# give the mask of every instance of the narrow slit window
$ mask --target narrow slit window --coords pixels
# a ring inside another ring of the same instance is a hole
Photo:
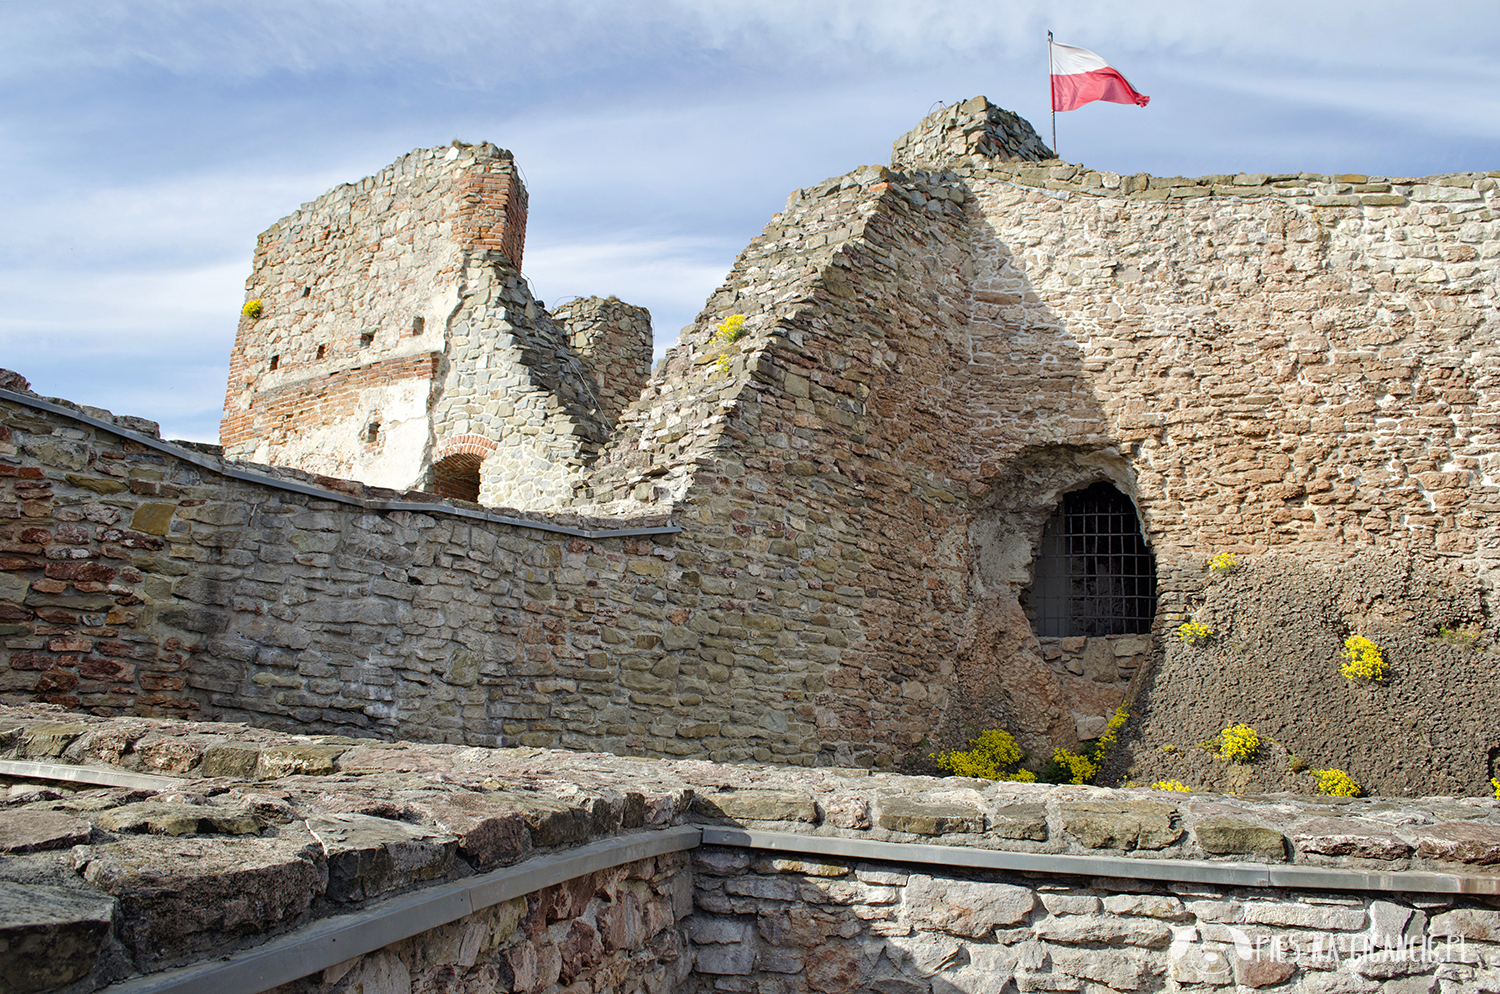
[[[1036,559],[1034,580],[1027,600],[1034,613],[1035,632],[1042,637],[1095,636],[1149,633],[1152,627],[1156,603],[1155,556],[1146,544],[1133,505],[1125,495],[1105,482],[1065,495],[1060,507],[1045,527]]]
[[[324,359],[326,355],[326,345],[321,344],[317,346],[316,353],[316,360],[320,361]]]
[[[304,299],[310,295],[310,286],[303,286],[301,295]]]
[[[421,316],[416,316],[412,318],[410,329],[412,336],[419,336],[425,331],[425,318]]]
[[[367,425],[365,433],[365,440],[367,444],[373,444],[378,441],[380,426],[378,422],[372,422]]]
[[[373,331],[361,333],[360,340],[361,348],[367,348],[373,345],[375,335]]]
[[[274,355],[270,358],[269,367],[271,371],[277,370],[279,366],[279,353],[278,355]]]

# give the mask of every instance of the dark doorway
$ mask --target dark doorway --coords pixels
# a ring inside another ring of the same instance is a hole
[[[480,466],[483,457],[476,454],[458,453],[445,458],[432,467],[432,491],[447,499],[478,502],[480,486]]]
[[[1037,637],[1096,636],[1150,633],[1156,606],[1155,557],[1144,540],[1134,506],[1124,494],[1106,482],[1066,494],[1054,516],[1046,523],[1034,564],[1034,580],[1025,602]]]

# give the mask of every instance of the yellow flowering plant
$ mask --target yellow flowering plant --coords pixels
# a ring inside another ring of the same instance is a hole
[[[1187,645],[1194,647],[1205,645],[1212,641],[1216,633],[1211,627],[1197,621],[1189,621],[1180,625],[1175,629],[1175,633],[1180,640]]]
[[[749,331],[745,326],[746,318],[744,314],[732,314],[716,327],[716,338],[720,341],[729,344],[736,342]]]
[[[1222,730],[1219,737],[1219,754],[1230,761],[1240,763],[1253,761],[1259,755],[1260,741],[1256,731],[1245,724],[1235,724]]]
[[[1152,784],[1152,789],[1177,792],[1192,792],[1192,789],[1180,781],[1175,779],[1167,781],[1157,781]]]
[[[1074,753],[1061,748],[1055,748],[1052,761],[1042,773],[1042,780],[1055,783],[1089,784],[1096,778],[1102,769],[1108,752],[1118,740],[1119,730],[1129,718],[1128,705],[1122,704],[1116,710],[1107,726],[1105,733],[1081,753]]]
[[[1238,559],[1233,553],[1225,552],[1220,552],[1209,559],[1208,564],[1210,571],[1219,574],[1227,574],[1232,572],[1238,567]]]
[[[1348,774],[1344,771],[1336,769],[1311,771],[1315,781],[1317,793],[1331,796],[1356,797],[1361,795],[1362,789],[1358,783]]]
[[[970,740],[968,750],[951,750],[930,756],[940,768],[959,776],[1001,781],[1034,782],[1037,778],[1033,771],[1016,768],[1024,757],[1024,753],[1011,735],[1003,730],[991,729]]]
[[[1382,651],[1376,643],[1363,636],[1356,635],[1345,640],[1341,657],[1344,661],[1340,669],[1341,674],[1351,680],[1363,680],[1377,682],[1384,678],[1386,669]]]
[[[242,308],[242,315],[252,320],[257,320],[263,312],[263,302],[259,299],[253,299],[246,302]]]

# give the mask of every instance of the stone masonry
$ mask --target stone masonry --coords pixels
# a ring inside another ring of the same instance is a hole
[[[411,152],[377,175],[336,189],[274,225],[260,237],[245,295],[263,308],[258,316],[243,316],[230,362],[230,374],[221,439],[228,455],[403,489],[434,486],[435,466],[454,455],[481,456],[479,498],[489,504],[554,506],[571,498],[577,475],[605,441],[610,418],[601,408],[600,374],[640,383],[650,368],[649,346],[644,358],[614,340],[620,334],[650,337],[648,313],[626,305],[599,344],[601,368],[586,372],[563,330],[554,324],[520,275],[528,200],[510,153],[491,144],[455,145]],[[615,408],[626,386],[610,383]]]
[[[653,349],[650,316],[647,310],[610,298],[589,297],[572,300],[551,310],[553,321],[562,327],[574,351],[592,376],[604,415],[613,426],[625,408],[638,398],[650,376]]]
[[[1487,699],[1496,561],[1494,458],[1497,234],[1494,177],[1221,176],[1195,179],[1118,176],[1052,160],[1024,123],[980,99],[939,111],[896,145],[896,170],[870,165],[792,194],[632,403],[608,419],[587,366],[504,259],[470,257],[437,410],[454,454],[496,469],[477,490],[490,518],[329,479],[267,483],[235,463],[139,440],[123,425],[40,410],[22,393],[0,403],[7,510],[7,693],[116,712],[184,711],[306,729],[792,763],[889,767],[995,726],[1013,731],[1037,763],[1096,734],[1119,703],[1135,700],[1122,776],[1151,783],[1190,747],[1235,721],[1264,726],[1286,752],[1387,794],[1490,794],[1500,705]],[[1156,562],[1159,601],[1150,641],[1039,641],[1025,615],[1037,542],[1063,495],[1103,480],[1130,497]],[[1358,687],[1337,676],[1339,643],[1357,632],[1388,645],[1393,679]],[[549,522],[623,529],[645,516],[681,531],[610,538],[548,533]],[[449,151],[415,153],[369,189],[440,173]],[[1224,635],[1209,653],[1192,653],[1169,633],[1200,613]],[[1205,562],[1219,551],[1237,552],[1245,571],[1219,584]],[[1478,633],[1467,650],[1435,641],[1441,627]],[[746,335],[729,343],[715,329],[742,314]],[[1399,765],[1379,744],[1400,728]],[[299,252],[263,254],[299,266]]]
[[[406,897],[604,840],[686,828],[739,831],[746,844],[713,843],[599,870],[470,912],[276,989],[290,994],[440,990],[726,992],[1163,991],[1271,987],[1301,994],[1492,990],[1500,976],[1500,913],[1493,906],[1500,851],[1500,802],[1490,799],[1363,800],[1203,795],[896,776],[862,770],[743,767],[533,749],[498,750],[270,732],[241,725],[83,716],[35,705],[0,709],[0,761],[80,767],[80,775],[150,774],[152,781],[127,788],[14,775],[0,798],[0,976],[12,991],[80,990],[189,963],[233,962],[237,954],[353,912],[374,914]],[[1191,875],[1276,867],[1347,874],[1326,885],[1277,887],[1196,882]],[[1023,872],[977,868],[975,858],[1074,858],[1073,867]],[[826,846],[875,845],[886,857],[826,855]],[[1354,886],[1349,870],[1374,870],[1391,892]],[[1483,900],[1441,892],[1444,887],[1492,895]],[[773,833],[774,848],[756,843],[752,832]]]

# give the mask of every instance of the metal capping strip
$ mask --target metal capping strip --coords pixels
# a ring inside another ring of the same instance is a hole
[[[186,782],[180,778],[135,773],[121,770],[75,765],[12,760],[0,760],[0,776],[59,781],[92,785],[163,790],[182,786]]]
[[[733,828],[703,827],[703,843],[793,853],[849,857],[896,862],[1054,874],[1080,875],[1243,886],[1500,896],[1500,877],[1413,871],[1373,872],[1320,867],[1237,862],[1027,853],[959,847],[803,835]]]
[[[534,858],[523,863],[401,897],[366,910],[317,921],[300,930],[228,957],[122,982],[103,988],[110,994],[199,994],[210,990],[217,994],[257,994],[456,920],[499,903],[587,874],[654,856],[691,849],[699,845],[700,829],[687,826],[635,834],[593,843],[565,853]]]
[[[225,461],[207,456],[162,440],[141,434],[61,405],[1,388],[0,399],[56,414],[102,429],[151,449],[166,453],[209,471],[235,479],[377,511],[409,511],[444,514],[571,536],[594,539],[676,534],[682,531],[681,526],[671,525],[616,529],[587,529],[519,518],[440,503],[367,500],[291,480],[287,480],[235,467]]]

